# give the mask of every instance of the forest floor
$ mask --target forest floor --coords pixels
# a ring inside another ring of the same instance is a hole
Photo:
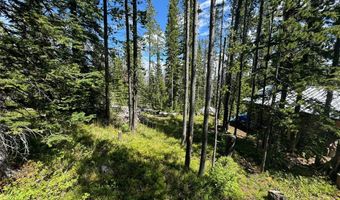
[[[276,189],[281,191],[290,199],[340,199],[340,192],[323,177],[306,174],[297,174],[285,171],[270,170],[262,174],[249,169],[256,161],[257,154],[251,148],[251,142],[244,140],[239,141],[233,159],[220,157],[214,169],[211,169],[211,154],[208,154],[206,176],[199,178],[197,177],[200,149],[200,135],[194,135],[194,141],[191,168],[188,172],[183,167],[185,153],[185,148],[180,145],[181,125],[180,117],[158,117],[146,116],[143,122],[135,133],[125,133],[120,136],[119,131],[113,128],[105,128],[98,125],[81,125],[73,132],[68,135],[59,135],[51,137],[44,142],[49,145],[39,143],[35,144],[36,148],[32,153],[32,157],[20,167],[12,178],[2,181],[3,187],[0,191],[0,199],[12,200],[21,199],[226,199],[230,197],[234,199],[264,199],[269,189]],[[198,117],[196,121],[201,125],[202,117]],[[197,126],[196,132],[201,134],[201,127]],[[207,152],[212,152],[211,145]]]

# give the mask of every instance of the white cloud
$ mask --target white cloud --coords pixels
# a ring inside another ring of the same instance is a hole
[[[204,1],[200,3],[200,6],[201,12],[199,15],[199,32],[201,33],[200,36],[206,36],[208,35],[207,28],[209,27],[210,13],[210,8],[211,0],[204,0]],[[226,4],[224,9],[225,9],[224,13],[229,13],[230,11],[230,5]],[[216,4],[220,4],[224,1],[222,0],[216,0]],[[227,0],[223,0],[226,2],[227,2]],[[227,21],[229,20],[230,21],[228,17]],[[225,23],[227,24],[229,22]]]
[[[211,0],[206,0],[200,4],[200,8],[203,10],[209,8],[210,8],[211,2]],[[223,1],[224,0],[216,0],[216,4],[221,4]]]
[[[199,34],[199,35],[204,37],[209,35],[209,31],[205,31]]]

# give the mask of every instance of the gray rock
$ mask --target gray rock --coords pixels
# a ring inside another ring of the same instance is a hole
[[[103,173],[107,173],[111,170],[110,169],[108,166],[104,165],[103,164],[100,168],[101,172]]]
[[[287,200],[287,197],[284,196],[284,194],[277,190],[269,190],[268,193],[268,200]]]

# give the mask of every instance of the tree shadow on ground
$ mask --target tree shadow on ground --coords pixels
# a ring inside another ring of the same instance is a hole
[[[144,115],[139,119],[141,119],[141,123],[142,123],[150,128],[152,128],[164,133],[169,137],[173,137],[177,139],[181,139],[182,135],[183,128],[182,127],[182,120],[178,118],[174,117],[157,117],[149,115]],[[203,122],[202,120],[196,120],[196,122],[194,128],[194,132],[193,143],[200,143],[202,142]],[[214,135],[213,128],[212,124],[209,124],[209,129],[208,140],[209,144],[213,145]]]
[[[255,139],[251,137],[238,137],[236,142],[235,149],[237,153],[238,157],[234,156],[238,161],[247,171],[252,173],[259,172],[259,167],[262,161],[263,150],[257,148]],[[141,118],[141,122],[145,125],[149,127],[157,130],[163,132],[169,136],[179,139],[181,138],[182,130],[182,120],[178,118],[172,117],[157,117],[149,115],[145,115]],[[295,176],[313,176],[316,171],[309,167],[298,165],[288,169],[284,159],[275,152],[269,151],[268,156],[267,165],[267,169],[272,172],[282,172],[291,174]],[[195,125],[193,142],[197,144],[201,144],[202,132],[202,122],[200,121]],[[218,147],[217,151],[220,154],[216,156],[225,155],[226,143],[224,135],[220,132],[218,142]],[[214,130],[211,124],[209,130],[208,144],[213,147],[214,141]]]
[[[170,157],[179,155],[166,155],[161,159],[150,156],[148,157],[131,148],[119,144],[119,140],[114,142],[107,140],[94,141],[89,137],[83,137],[79,142],[90,145],[93,150],[89,157],[82,159],[78,173],[81,193],[88,193],[97,199],[186,199],[190,197],[197,197],[204,192],[204,186],[201,181],[193,171],[186,172],[181,165],[176,162]]]

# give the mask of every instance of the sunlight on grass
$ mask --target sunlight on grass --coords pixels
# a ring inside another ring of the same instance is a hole
[[[140,124],[135,133],[123,133],[121,140],[117,139],[119,130],[95,125],[83,125],[72,135],[71,140],[63,140],[63,142],[54,144],[48,152],[55,152],[47,154],[37,160],[30,161],[22,167],[22,170],[17,173],[15,181],[8,180],[9,184],[3,188],[0,199],[76,199],[224,199],[230,197],[234,199],[263,199],[269,189],[279,189],[291,199],[334,199],[337,189],[326,181],[319,178],[300,177],[279,173],[248,174],[236,163],[230,158],[221,157],[218,161],[215,168],[211,171],[211,156],[207,157],[207,171],[205,176],[201,178],[196,176],[199,166],[200,143],[194,144],[191,169],[188,173],[184,169],[185,148],[179,144],[180,131],[167,134],[157,129]],[[175,137],[171,134],[179,134],[179,137]]]

